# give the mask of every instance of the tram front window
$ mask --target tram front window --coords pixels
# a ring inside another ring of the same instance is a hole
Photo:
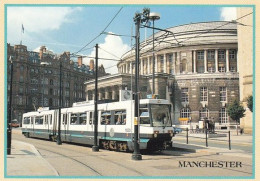
[[[171,126],[171,123],[169,109],[169,105],[151,105],[152,122],[152,125],[155,127],[160,127]]]

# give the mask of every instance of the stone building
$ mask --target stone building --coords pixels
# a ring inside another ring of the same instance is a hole
[[[234,122],[227,116],[227,106],[231,101],[239,96],[239,78],[237,64],[237,53],[238,49],[237,36],[237,26],[235,22],[229,22],[219,21],[217,22],[208,22],[188,24],[169,28],[165,31],[160,31],[155,34],[155,52],[155,88],[154,93],[159,95],[160,98],[170,100],[172,104],[173,120],[173,124],[183,124],[181,125],[198,124],[199,120],[210,119],[220,128],[227,128]],[[122,61],[118,63],[118,68],[119,74],[107,77],[103,77],[99,79],[99,99],[110,98],[111,92],[123,89],[132,89],[129,85],[130,79],[134,74],[135,52],[132,50],[123,54]],[[140,91],[143,97],[152,93],[153,48],[152,45],[153,40],[152,36],[140,44],[140,62],[139,66],[140,74]],[[94,82],[86,81],[86,92],[88,100],[93,99]],[[117,89],[112,88],[116,83]],[[112,97],[118,100],[116,96]]]
[[[253,116],[252,112],[248,109],[247,104],[247,100],[248,96],[253,95],[253,14],[249,14],[253,12],[253,8],[237,8],[237,16],[240,17],[246,16],[245,17],[239,20],[238,28],[238,43],[239,41],[238,48],[238,57],[239,77],[240,83],[239,81],[240,91],[240,101],[242,101],[243,105],[246,109],[245,116],[240,120],[241,122],[241,128],[243,128],[245,133],[252,133],[252,124]]]
[[[7,44],[7,54],[8,62],[7,60],[8,70],[8,102],[9,104],[10,86],[10,61],[13,60],[13,71],[12,94],[12,114],[11,118],[21,121],[23,113],[36,110],[40,107],[48,107],[51,109],[56,109],[59,107],[60,61],[62,62],[62,92],[63,90],[62,99],[62,107],[71,107],[73,102],[82,101],[86,99],[84,88],[84,81],[88,80],[93,78],[93,69],[91,69],[89,65],[84,65],[82,62],[82,57],[79,57],[77,62],[72,61],[70,57],[70,52],[65,52],[61,55],[57,55],[52,52],[47,50],[45,46],[42,46],[38,52],[28,51],[26,45],[13,45]],[[105,75],[105,71],[102,65],[100,68],[100,76]]]

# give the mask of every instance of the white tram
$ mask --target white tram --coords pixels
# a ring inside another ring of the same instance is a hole
[[[99,147],[106,149],[122,151],[128,150],[133,151],[134,145],[133,141],[134,133],[134,101],[132,100],[108,103],[98,104],[98,141]],[[170,115],[170,105],[167,100],[157,99],[142,99],[140,102],[139,138],[140,149],[157,150],[164,149],[167,145],[171,145],[171,140],[174,135],[172,127],[172,123]],[[73,107],[61,109],[61,137],[62,141],[80,143],[92,145],[94,144],[94,102],[92,101],[86,102],[74,103]],[[56,139],[58,131],[58,110],[43,110],[36,112],[30,112],[23,114],[22,133],[27,137],[35,137],[46,138],[52,140]]]

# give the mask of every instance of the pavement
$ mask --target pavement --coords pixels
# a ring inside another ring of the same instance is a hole
[[[32,144],[27,143],[15,140],[12,141],[11,155],[7,155],[7,172],[6,176],[57,176],[59,175],[55,169],[46,161]],[[173,150],[180,151],[184,151],[198,153],[206,153],[219,154],[246,157],[251,157],[253,155],[247,154],[240,150],[231,150],[219,148],[209,147],[199,146],[201,145],[188,144],[188,145],[184,142],[178,142],[173,140]],[[241,135],[239,136],[232,136],[232,142],[248,143],[252,143],[252,136],[248,135]],[[185,136],[181,134],[176,136],[177,139],[179,135],[180,136]],[[227,139],[225,138],[218,138],[221,139]],[[18,131],[14,131],[14,133],[16,132]]]
[[[58,176],[58,174],[54,168],[44,159],[33,145],[23,142],[15,140],[12,140],[12,142],[11,155],[7,155],[7,175],[10,176]]]

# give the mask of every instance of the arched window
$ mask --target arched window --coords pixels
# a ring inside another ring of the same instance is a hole
[[[209,110],[206,108],[202,108],[199,113],[200,117],[200,120],[203,120],[205,118],[209,118]]]
[[[221,124],[223,124],[228,122],[228,117],[227,113],[226,108],[221,108],[220,112],[219,113],[219,120]]]
[[[190,116],[190,109],[188,108],[183,108],[182,110],[181,108],[180,114],[180,118],[189,118]]]

